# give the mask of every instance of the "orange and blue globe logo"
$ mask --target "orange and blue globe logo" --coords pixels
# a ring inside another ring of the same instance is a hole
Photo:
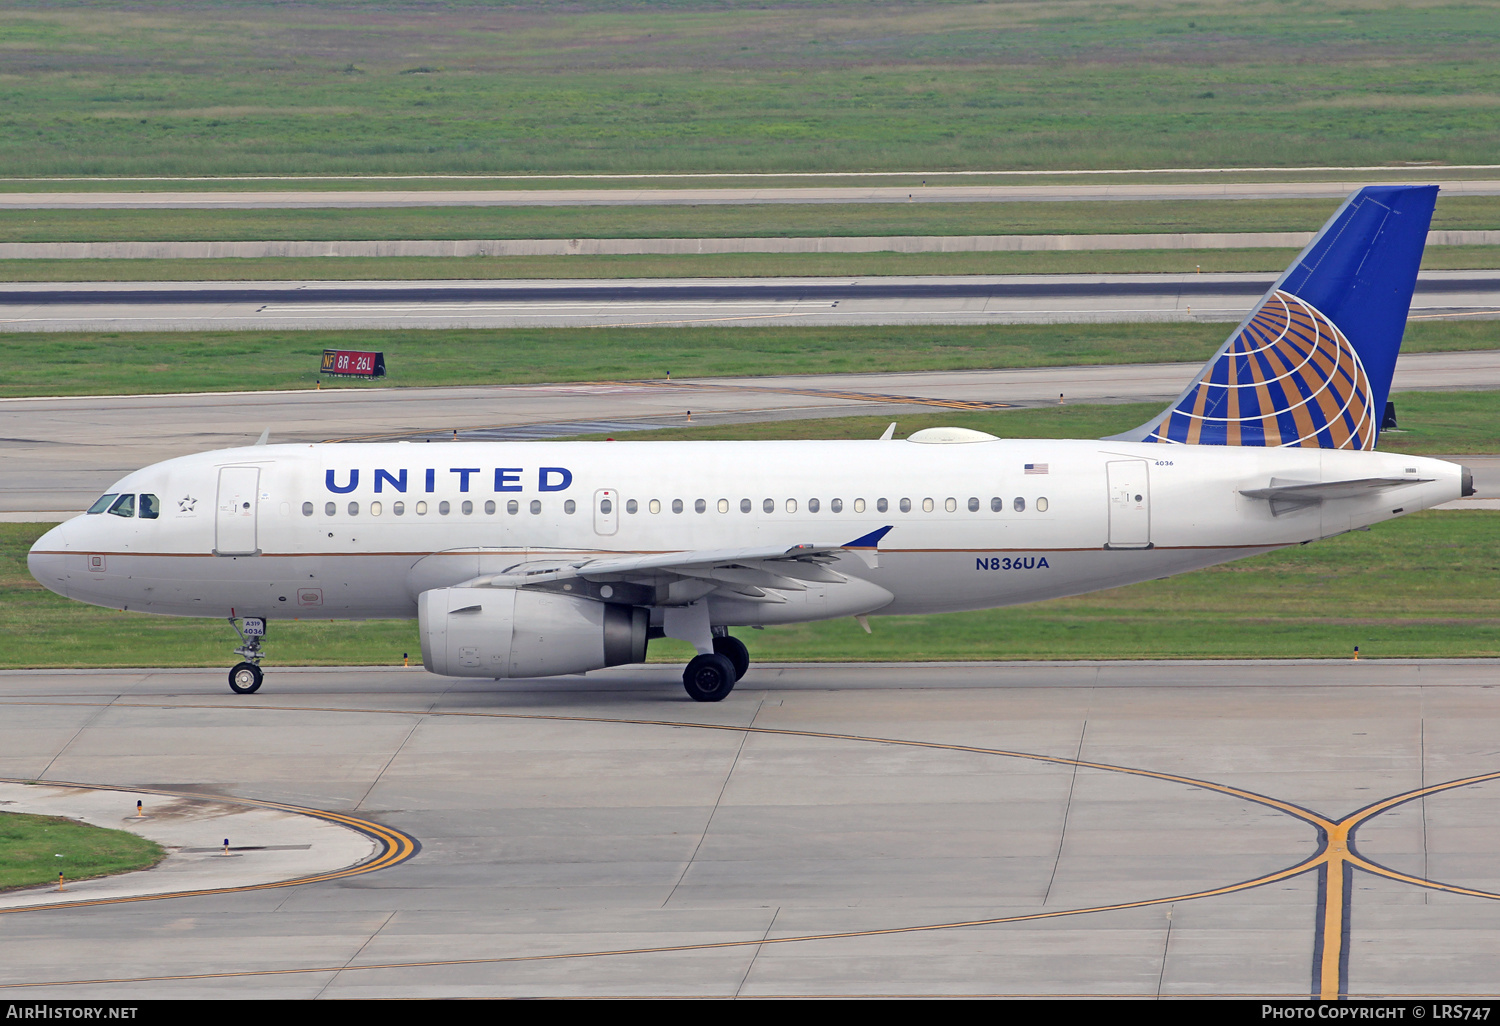
[[[1226,346],[1193,389],[1155,424],[1144,440],[1193,444],[1278,447],[1291,446],[1361,450],[1374,448],[1379,428],[1370,403],[1370,384],[1358,353],[1336,324],[1308,302],[1279,288],[1268,296],[1254,315]]]

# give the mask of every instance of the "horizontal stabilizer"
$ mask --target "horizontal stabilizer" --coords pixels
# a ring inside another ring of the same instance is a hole
[[[1405,477],[1355,479],[1330,482],[1295,482],[1272,478],[1269,488],[1242,489],[1240,493],[1250,498],[1269,500],[1273,517],[1317,505],[1327,500],[1361,497],[1371,492],[1410,485],[1431,482],[1433,478]]]

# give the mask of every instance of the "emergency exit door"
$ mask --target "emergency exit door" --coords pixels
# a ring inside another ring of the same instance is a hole
[[[1145,460],[1120,460],[1107,462],[1109,501],[1109,539],[1106,547],[1112,549],[1142,549],[1151,547],[1150,532],[1150,500],[1148,466]]]
[[[219,555],[257,555],[258,467],[222,467],[219,475],[215,530],[215,553]]]
[[[619,521],[619,501],[617,491],[609,489],[600,489],[594,493],[594,525],[596,533],[603,536],[611,536],[617,533]]]

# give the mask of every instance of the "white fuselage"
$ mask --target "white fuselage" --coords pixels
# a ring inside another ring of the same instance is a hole
[[[507,443],[272,445],[209,452],[159,463],[121,479],[112,491],[157,496],[161,514],[153,519],[99,513],[72,518],[39,539],[30,556],[31,571],[44,585],[68,597],[109,607],[185,616],[297,618],[414,618],[419,594],[516,567],[618,553],[655,553],[808,544],[836,546],[889,526],[874,560],[844,553],[833,569],[879,587],[816,586],[780,604],[711,597],[711,619],[716,626],[787,622],[866,613],[932,613],[1030,602],[1157,578],[1343,532],[1460,497],[1462,468],[1448,462],[1388,453],[1052,440],[989,440],[938,444],[906,441]],[[1403,477],[1423,480],[1274,513],[1271,502],[1241,493],[1277,484]],[[655,608],[693,602],[708,591],[680,580],[652,594]]]

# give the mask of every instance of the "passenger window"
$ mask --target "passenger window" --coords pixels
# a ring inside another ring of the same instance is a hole
[[[370,516],[378,517],[382,515],[383,509],[382,503],[379,501],[372,501],[369,507]]]
[[[134,516],[135,506],[135,494],[121,494],[109,508],[107,512],[113,515],[129,518]]]
[[[695,512],[701,514],[707,511],[706,501],[702,498],[695,500],[694,506]]]
[[[401,501],[397,501],[393,503],[392,511],[394,516],[400,516],[404,515],[405,509],[404,502]]]
[[[97,514],[102,513],[108,509],[119,493],[109,493],[100,497],[86,512],[89,514]]]
[[[932,512],[934,508],[934,499],[930,498],[924,498],[922,502],[922,508],[924,512]]]
[[[311,501],[305,501],[302,505],[302,514],[309,517],[313,515],[315,510],[314,505]]]
[[[542,511],[542,504],[540,500],[531,500],[529,508],[532,515],[539,515]]]
[[[763,506],[762,506],[764,513],[769,514],[774,512],[775,507],[774,500],[770,498],[766,498],[763,502]]]
[[[888,503],[886,499],[882,498],[877,500],[876,508],[878,512],[884,513],[888,511]]]
[[[990,501],[990,507],[992,512],[1002,512],[1004,507],[1003,499],[999,497],[993,497]]]
[[[661,510],[661,505],[660,501],[656,499],[649,500],[648,508],[651,514],[659,514]]]
[[[751,500],[747,498],[743,498],[740,503],[740,512],[747,514],[752,511],[753,505]]]
[[[1039,512],[1046,512],[1049,504],[1047,498],[1043,497],[1036,498],[1035,509]]]
[[[603,514],[607,514],[611,513],[613,509],[613,505],[610,499],[605,498],[600,501],[600,512]]]
[[[900,511],[904,513],[910,512],[911,508],[911,502],[909,498],[901,498],[899,505]]]
[[[864,513],[866,509],[866,504],[864,498],[857,498],[854,502],[854,513]]]
[[[831,512],[840,513],[843,509],[842,499],[836,498],[831,500],[830,505]]]
[[[334,516],[337,510],[336,503],[330,501],[325,504],[325,516]]]
[[[812,498],[808,500],[808,508],[809,512],[816,513],[820,511],[820,501],[816,498]]]
[[[450,513],[451,507],[450,502],[446,500],[439,501],[438,510],[439,514],[445,516]]]
[[[484,511],[486,515],[494,515],[497,509],[496,504],[493,500],[486,500],[484,507]]]
[[[632,499],[628,500],[625,507],[627,514],[636,514],[638,511],[638,505],[637,500]]]
[[[671,506],[673,514],[678,514],[682,513],[684,508],[682,500],[678,499],[674,499]]]
[[[976,497],[971,497],[968,501],[968,510],[971,512],[977,512],[980,508],[980,500]]]
[[[948,512],[955,512],[957,508],[957,499],[950,497],[945,500],[944,509]]]
[[[786,502],[786,512],[791,513],[795,513],[797,510],[797,503],[795,499],[788,499]]]
[[[418,516],[423,516],[427,514],[428,510],[428,503],[424,500],[420,500],[415,504],[414,511]]]
[[[728,499],[721,498],[718,502],[717,505],[718,512],[722,514],[729,512],[730,507]]]
[[[474,507],[471,500],[464,500],[461,504],[460,510],[463,515],[472,515]]]
[[[140,507],[139,516],[146,519],[157,519],[160,514],[160,501],[156,495],[142,493],[140,497]]]
[[[575,500],[569,499],[564,501],[563,509],[565,514],[570,515],[574,514],[576,511],[576,504]]]
[[[508,515],[515,515],[519,513],[519,504],[517,500],[509,500],[506,507]]]
[[[359,502],[350,502],[348,505],[348,512],[350,516],[357,516],[359,512]]]
[[[1016,497],[1013,502],[1013,509],[1017,512],[1023,512],[1026,507],[1026,500],[1022,497]]]

